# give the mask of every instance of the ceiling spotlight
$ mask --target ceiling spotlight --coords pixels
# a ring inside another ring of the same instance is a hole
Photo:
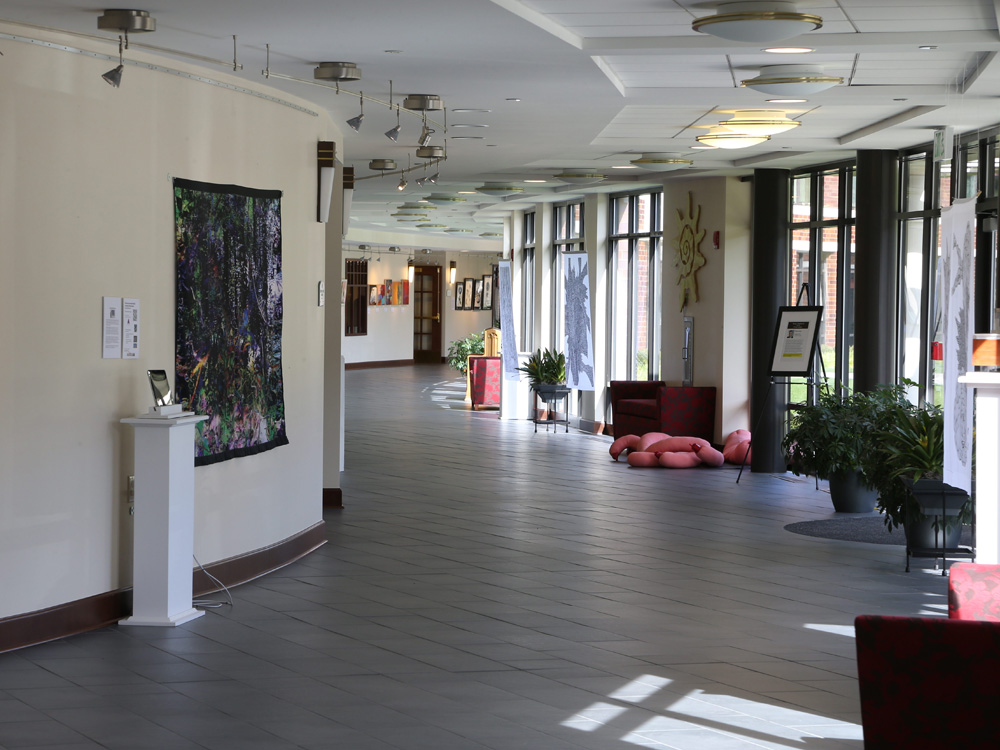
[[[396,126],[385,132],[385,136],[394,142],[397,142],[399,135],[401,131],[401,127],[399,121],[399,109],[397,105],[397,122]]]
[[[115,31],[125,35],[132,33],[152,32],[156,30],[156,20],[150,16],[148,11],[124,9],[106,9],[97,20],[97,29]]]
[[[652,153],[643,153],[640,158],[631,160],[630,164],[646,170],[663,172],[676,170],[688,167],[692,165],[693,161],[680,158],[677,153],[663,152],[656,152]]]
[[[396,169],[396,162],[392,159],[386,159],[381,158],[377,159],[372,159],[369,163],[369,169],[380,171],[388,171]]]
[[[354,62],[320,62],[318,66],[314,69],[314,79],[321,80],[346,81],[353,81],[360,80],[362,76],[361,71]]]
[[[415,179],[415,183],[418,187],[422,187],[425,183],[427,179],[423,177]]]
[[[476,188],[476,192],[497,197],[505,197],[517,194],[524,191],[523,187],[501,182],[486,182],[484,185]]]
[[[691,29],[729,40],[753,43],[769,43],[791,38],[822,27],[822,17],[799,12],[794,3],[781,1],[765,2],[734,2],[719,4],[716,15],[694,19]]]
[[[431,145],[424,145],[416,149],[416,156],[420,158],[432,159],[433,158],[445,158],[445,152],[443,146]]]
[[[555,178],[563,182],[574,184],[590,184],[602,181],[606,177],[602,174],[593,172],[588,169],[580,169],[573,168],[569,169],[565,169],[560,173],[554,175]]]
[[[364,118],[363,108],[364,96],[362,91],[359,101],[360,103],[360,114],[357,116],[348,120],[347,123],[355,132],[359,132]]]
[[[702,145],[716,148],[731,149],[741,149],[756,145],[770,139],[770,135],[754,135],[729,131],[722,128],[712,128],[708,134],[696,136],[696,140]]]
[[[422,111],[429,111],[440,110],[444,108],[443,102],[439,95],[416,94],[410,94],[404,100],[403,107],[409,110]]]
[[[123,70],[123,36],[119,36],[119,65],[113,69],[103,74],[102,77],[106,82],[116,88],[120,86]]]
[[[434,174],[426,178],[426,181],[432,184],[437,184],[439,176],[439,172],[435,172]]]
[[[404,177],[401,176],[401,178],[396,188],[399,192],[405,190],[408,184]]]
[[[782,110],[761,110],[736,110],[731,119],[718,123],[721,127],[734,132],[756,135],[773,135],[791,130],[801,125],[800,121],[789,119]]]
[[[422,125],[421,134],[418,139],[418,146],[424,147],[429,145],[432,135],[435,131],[427,126],[426,119]]]
[[[759,75],[755,78],[742,81],[741,85],[763,93],[779,96],[805,96],[823,91],[843,82],[843,78],[825,75],[822,67],[815,65],[791,64],[766,66],[761,67]]]

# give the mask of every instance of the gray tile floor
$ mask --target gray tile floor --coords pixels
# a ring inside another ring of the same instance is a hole
[[[90,748],[423,750],[627,750],[633,748],[861,748],[852,622],[856,613],[941,614],[946,607],[945,579],[926,568],[904,574],[902,548],[808,538],[783,531],[788,522],[833,516],[828,495],[803,478],[745,473],[737,486],[735,469],[642,470],[609,460],[607,437],[533,431],[530,422],[500,422],[493,411],[470,412],[463,402],[464,382],[441,366],[347,372],[347,470],[343,477],[345,509],[327,514],[330,544],[294,565],[234,590],[235,605],[174,629],[115,627],[0,656],[0,747],[71,750]]]

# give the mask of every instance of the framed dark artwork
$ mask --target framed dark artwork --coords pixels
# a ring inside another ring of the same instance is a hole
[[[492,301],[493,295],[493,274],[483,275],[482,281],[483,285],[482,300],[482,309],[489,310],[493,307]]]
[[[484,281],[482,278],[474,280],[474,286],[473,309],[483,309],[483,297]]]
[[[379,301],[378,296],[378,285],[369,285],[369,305],[378,305]]]
[[[393,304],[393,281],[390,279],[384,279],[384,304],[389,305]]]
[[[455,286],[455,309],[460,310],[464,309],[464,290],[465,288],[464,283],[457,283]]]
[[[779,308],[772,348],[772,361],[770,373],[773,376],[800,376],[807,377],[811,375],[823,306],[783,306]]]
[[[464,309],[468,310],[473,309],[474,279],[472,278],[464,278]]]
[[[195,465],[200,466],[257,453],[287,444],[282,375],[282,329],[283,311],[281,221],[281,192],[173,179],[177,273],[175,345],[176,395],[190,410],[210,417],[196,426]]]

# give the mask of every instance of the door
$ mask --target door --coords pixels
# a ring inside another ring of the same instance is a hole
[[[413,297],[414,313],[414,335],[413,358],[416,363],[442,363],[441,289],[442,271],[441,266],[415,266]]]

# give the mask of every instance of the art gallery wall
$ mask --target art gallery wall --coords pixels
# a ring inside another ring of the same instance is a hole
[[[0,439],[0,617],[35,611],[130,585],[132,517],[128,513],[126,478],[132,471],[132,430],[118,420],[146,411],[151,399],[145,370],[163,368],[173,376],[175,289],[172,177],[282,190],[284,309],[283,366],[288,445],[259,455],[195,469],[195,553],[204,564],[246,553],[297,534],[322,520],[324,309],[317,306],[316,289],[324,274],[324,227],[316,221],[316,141],[341,139],[329,118],[198,81],[127,65],[119,90],[100,79],[109,62],[41,46],[12,42],[4,45],[0,77],[0,224],[3,228],[0,265],[0,397],[4,424]],[[136,297],[141,301],[141,356],[134,360],[101,358],[101,297]],[[223,73],[133,51],[128,57],[247,87]],[[33,30],[32,37],[117,56],[117,46]],[[24,34],[17,26],[0,26],[8,34]],[[253,86],[288,101],[286,94]]]

